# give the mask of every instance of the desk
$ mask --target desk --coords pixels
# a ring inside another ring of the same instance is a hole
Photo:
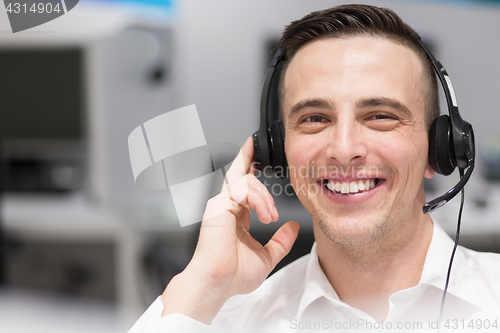
[[[108,242],[114,245],[116,250],[115,271],[117,304],[124,309],[143,307],[139,287],[140,270],[138,265],[141,242],[140,233],[135,232],[133,226],[119,210],[90,204],[83,194],[8,194],[4,196],[2,205],[3,227],[7,236],[25,241],[66,242],[94,242],[99,241]]]

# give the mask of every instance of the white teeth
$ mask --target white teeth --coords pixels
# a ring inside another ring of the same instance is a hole
[[[326,186],[329,191],[333,191],[334,189],[331,187],[335,185],[333,183],[329,181],[330,182],[326,183]]]
[[[358,188],[360,191],[364,191],[365,189],[365,185],[363,181],[358,181]]]
[[[375,179],[368,179],[364,181],[362,180],[346,182],[342,182],[330,180],[326,185],[327,189],[334,192],[345,194],[349,194],[349,193],[353,194],[373,189],[375,186]]]

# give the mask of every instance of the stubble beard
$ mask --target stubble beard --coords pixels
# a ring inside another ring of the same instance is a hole
[[[364,267],[366,268],[370,267],[381,258],[386,256],[393,251],[395,247],[391,242],[390,235],[394,235],[395,220],[386,214],[368,218],[359,216],[351,218],[347,217],[339,218],[327,216],[323,212],[313,217],[313,221],[317,226],[315,232],[322,232],[331,243],[326,246],[348,260],[355,263],[358,268]],[[346,227],[346,222],[351,224]],[[314,236],[318,239],[318,235]]]
[[[391,209],[386,201],[384,206],[379,207],[374,215],[363,216],[361,212],[348,214],[337,214],[327,211],[323,211],[320,207],[313,215],[313,222],[317,227],[314,233],[321,232],[331,243],[328,247],[337,249],[337,253],[350,258],[350,260],[357,263],[361,267],[368,266],[384,257],[390,257],[392,252],[398,252],[411,237],[410,231],[404,223],[405,219],[401,212],[407,211],[404,206],[400,203]],[[318,239],[318,235],[314,236]]]
[[[311,212],[313,221],[321,230],[329,240],[339,245],[350,247],[367,245],[385,240],[390,232],[397,225],[397,221],[402,219],[401,211],[404,211],[404,207],[392,207],[387,201],[381,204],[379,207],[373,208],[371,213],[365,214],[361,205],[359,208],[354,207],[349,209],[345,208],[340,208],[334,212],[327,210],[319,200],[318,191],[313,192],[309,191],[303,198],[298,194],[299,198],[305,207]],[[390,168],[383,166],[376,166],[352,165],[353,170],[368,170],[374,168],[377,172],[376,177],[381,169],[386,175],[386,182],[393,178],[395,171]],[[307,172],[306,183],[309,190],[314,189],[317,185],[314,180],[313,168],[308,168]],[[328,170],[336,169],[339,167],[333,166],[327,166]],[[385,186],[392,186],[391,183]]]
[[[313,223],[316,223],[321,230],[329,240],[339,245],[350,247],[362,246],[383,241],[394,227],[395,221],[385,214],[374,217],[364,217],[355,215],[351,217],[346,216],[338,218],[329,216],[324,212],[318,212],[313,218]],[[345,225],[346,221],[349,225]]]

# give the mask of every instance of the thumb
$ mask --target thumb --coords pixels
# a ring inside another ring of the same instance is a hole
[[[270,257],[271,261],[272,269],[286,256],[291,249],[298,235],[300,227],[299,222],[291,221],[286,223],[278,229],[274,235],[264,247]]]

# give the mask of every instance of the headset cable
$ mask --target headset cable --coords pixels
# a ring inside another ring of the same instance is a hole
[[[445,301],[451,273],[452,266],[457,247],[458,247],[461,223],[462,214],[464,202],[464,187],[461,190],[461,200],[459,212],[457,225],[456,236],[454,246],[452,252],[448,269],[446,281],[442,299],[439,318],[438,325],[438,333],[440,333]],[[459,168],[460,180],[465,175],[463,169]]]

